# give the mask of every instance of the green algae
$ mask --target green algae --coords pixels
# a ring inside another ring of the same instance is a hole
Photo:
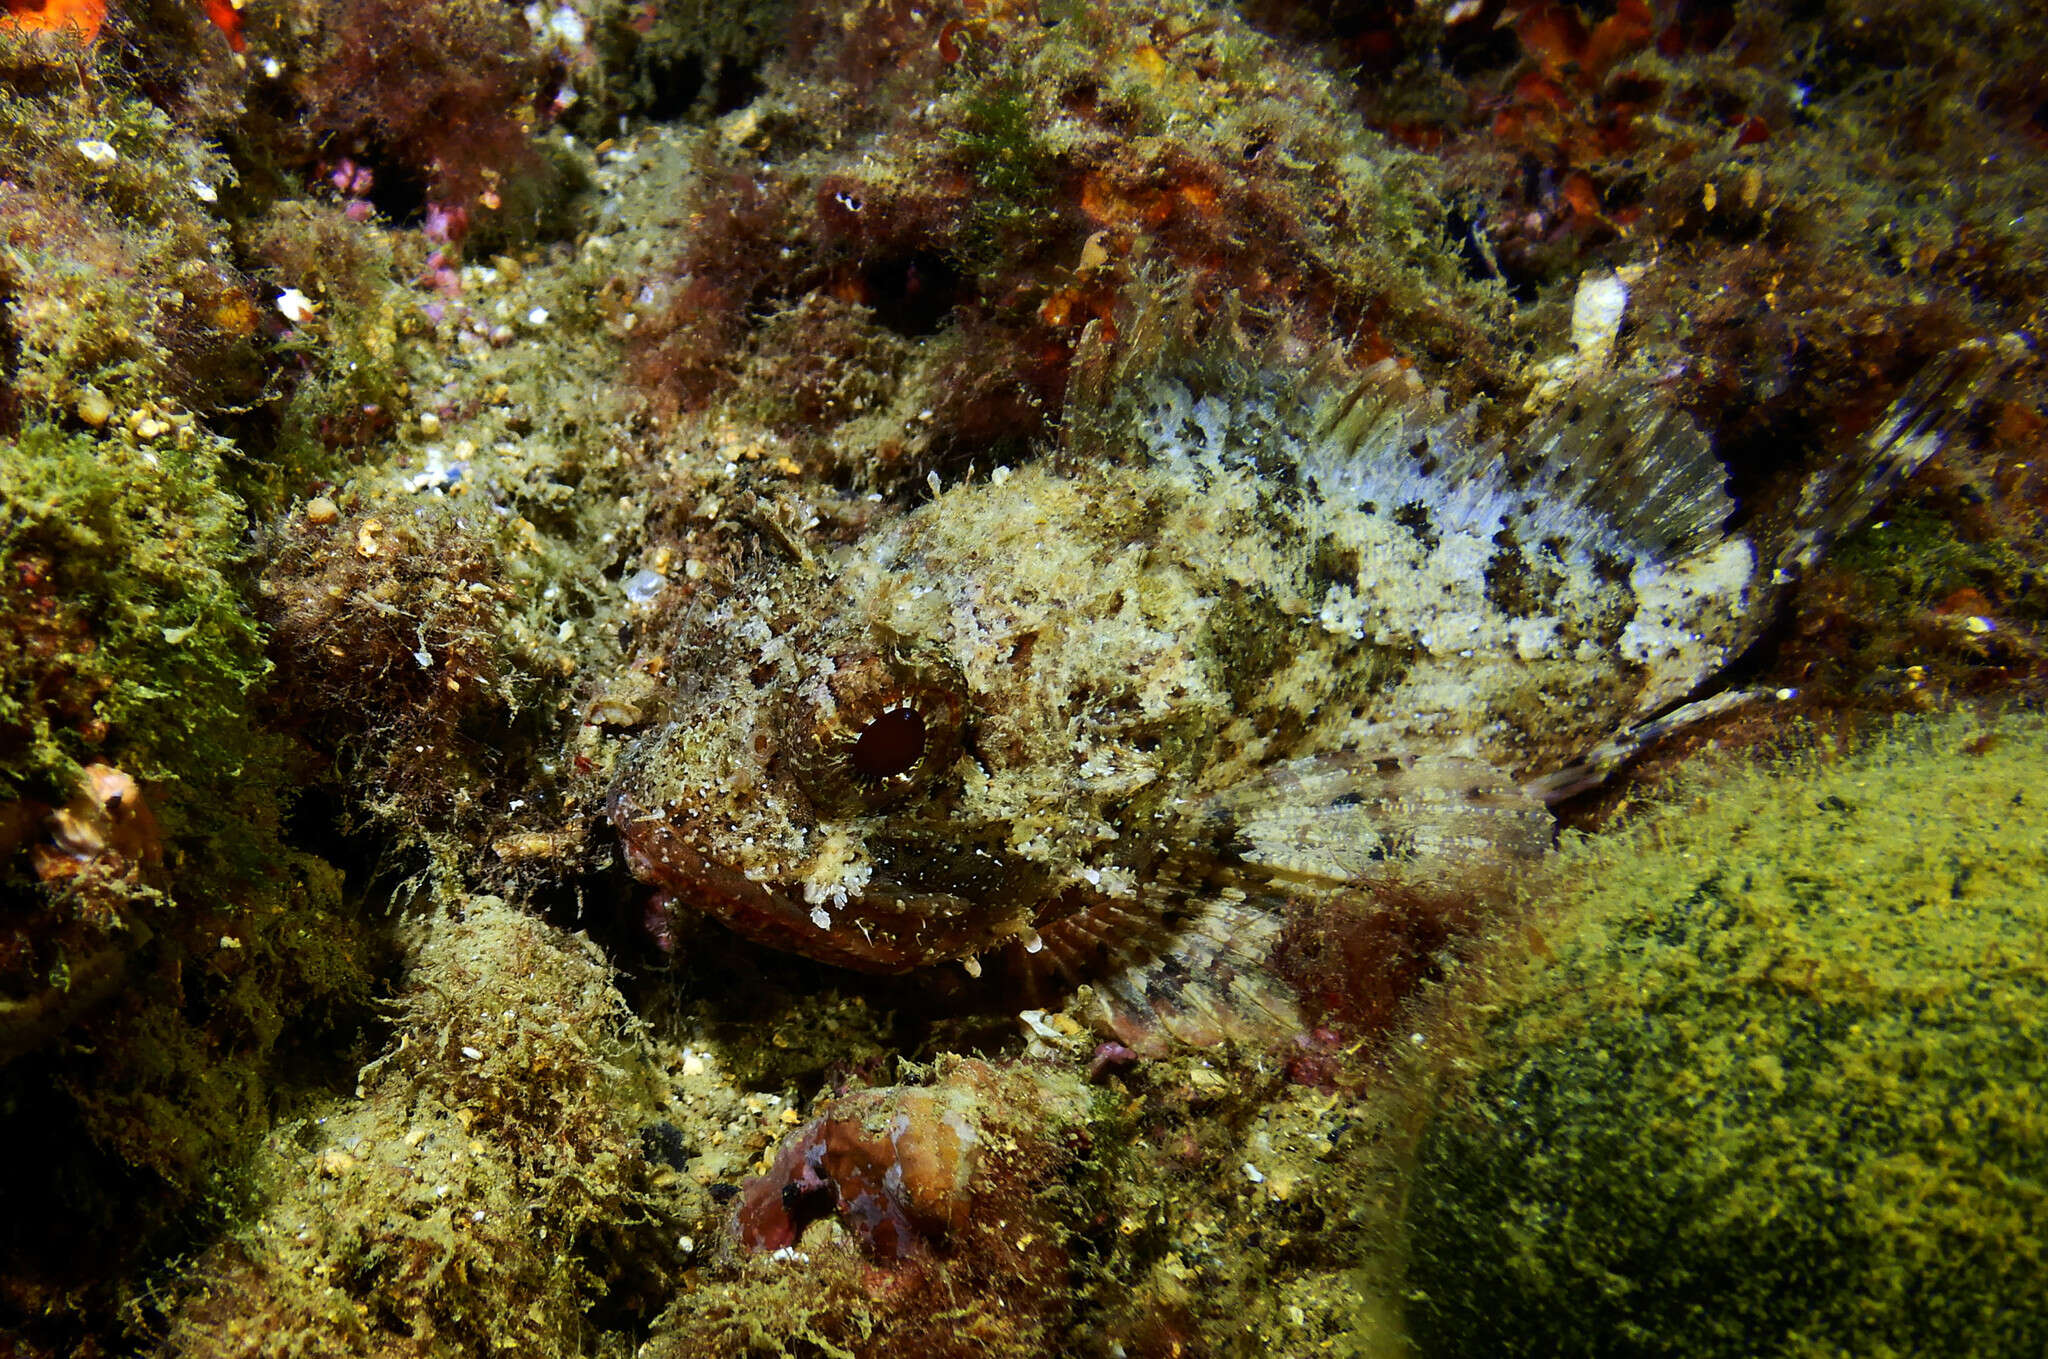
[[[1892,612],[1928,607],[1961,590],[1997,590],[2001,582],[2014,592],[2023,611],[2037,615],[2048,606],[2030,572],[2031,563],[2007,540],[1971,541],[1951,518],[1939,515],[1924,504],[1908,503],[1896,507],[1882,522],[1873,524],[1844,539],[1835,550],[1832,566],[1866,578],[1880,607]]]
[[[1199,1353],[1219,1356],[1328,1355],[1348,1359],[1393,1359],[1410,1354],[1401,1317],[1398,1213],[1407,1149],[1413,1142],[1413,1107],[1387,1090],[1316,1088],[1265,1054],[1226,1051],[1182,1055],[1133,1069],[1104,1083],[1091,1109],[1092,1150],[1080,1179],[1096,1225],[1077,1240],[1076,1317],[1064,1352],[1089,1355]]]
[[[1041,127],[1026,86],[1011,73],[982,78],[961,98],[957,150],[980,190],[970,201],[971,220],[962,230],[958,254],[970,265],[992,267],[1034,238],[1041,239],[1060,228],[1057,188],[1059,167]]]
[[[1426,1354],[2034,1355],[2048,1342],[2043,1261],[2048,1258],[2048,981],[2037,952],[2048,923],[2048,810],[2038,786],[2047,725],[2032,715],[1980,725],[1959,717],[1902,727],[1842,761],[1732,777],[1618,835],[1569,842],[1550,875],[1554,904],[1539,953],[1474,987],[1476,1047],[1423,1141],[1412,1203],[1412,1327]]]
[[[85,1330],[108,1330],[160,1262],[253,1203],[247,1156],[282,1108],[345,1061],[364,1020],[378,937],[360,924],[341,872],[287,836],[302,753],[260,710],[271,663],[249,603],[248,451],[229,437],[268,390],[267,342],[249,281],[234,265],[217,205],[233,196],[233,168],[191,125],[144,95],[108,48],[87,59],[46,60],[5,39],[0,47],[0,585],[0,1130],[34,1172],[0,1186],[0,1265],[11,1281],[3,1316],[10,1343],[29,1353],[67,1352]],[[95,800],[117,789],[112,835]]]
[[[13,614],[16,630],[36,633],[0,655],[0,727],[14,731],[17,751],[0,770],[16,792],[30,785],[66,787],[108,741],[134,773],[146,779],[185,778],[206,786],[234,776],[262,740],[250,721],[244,695],[268,672],[260,638],[229,575],[241,558],[242,505],[222,488],[218,444],[184,434],[157,444],[96,440],[35,424],[0,448],[0,569],[12,583],[35,580],[33,591],[55,607]],[[75,695],[93,695],[89,710],[68,715],[47,698],[60,683]]]
[[[88,389],[99,390],[119,412],[151,404],[197,411],[221,410],[252,400],[262,387],[254,308],[216,249],[218,227],[206,205],[231,189],[235,176],[226,159],[110,73],[97,71],[82,81],[79,73],[15,67],[0,85],[0,172],[11,188],[0,210],[0,293],[7,295],[0,330],[12,338],[0,373],[25,421],[67,418]],[[0,70],[17,62],[0,46]]]
[[[220,223],[206,210],[235,180],[227,160],[132,87],[103,57],[78,68],[32,60],[0,43],[0,174],[9,184],[0,215],[0,561],[7,583],[0,623],[16,643],[0,659],[0,794],[67,792],[83,762],[111,757],[144,780],[186,779],[214,794],[262,745],[246,697],[269,668],[237,580],[247,516],[232,483],[237,449],[206,422],[251,398],[262,388],[254,305],[223,258]]]

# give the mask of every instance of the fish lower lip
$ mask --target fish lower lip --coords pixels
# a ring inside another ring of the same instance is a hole
[[[868,894],[834,907],[815,906],[782,885],[757,881],[692,849],[682,833],[664,817],[646,817],[622,796],[614,800],[610,816],[620,831],[630,872],[642,881],[664,888],[681,902],[707,913],[740,935],[763,945],[857,971],[892,975],[975,953],[987,945],[973,934],[972,923],[983,914],[952,898]],[[919,901],[950,903],[954,910],[920,909]]]

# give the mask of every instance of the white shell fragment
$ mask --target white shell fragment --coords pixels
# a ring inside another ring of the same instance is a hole
[[[287,288],[280,293],[275,304],[279,312],[292,324],[301,324],[317,313],[318,305],[297,288]]]
[[[636,604],[645,604],[657,598],[667,586],[667,577],[660,572],[643,567],[625,580],[622,587],[629,601]]]
[[[100,166],[111,166],[119,161],[118,151],[107,141],[96,139],[86,139],[75,142],[75,147],[79,154],[90,163]]]
[[[1570,337],[1578,352],[1581,374],[1588,375],[1605,368],[1611,356],[1628,300],[1628,290],[1622,279],[1612,272],[1583,278],[1574,298]]]
[[[557,8],[547,19],[548,30],[556,37],[570,46],[580,46],[587,40],[587,28],[582,16],[574,9],[565,5]]]

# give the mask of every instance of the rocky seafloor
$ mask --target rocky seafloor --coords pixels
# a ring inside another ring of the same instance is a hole
[[[2040,1355],[2048,1346],[2048,826],[2043,825],[2048,246],[2048,20],[2022,4],[1432,3],[578,0],[525,7],[474,0],[5,0],[0,5],[0,1147],[0,1352],[12,1355]],[[1289,942],[1301,1023],[1283,1038],[1137,1050],[1098,1031],[1088,984],[1022,993],[954,964],[875,978],[751,943],[632,875],[608,808],[635,750],[666,722],[709,721],[678,643],[775,562],[827,560],[957,488],[1097,456],[1084,415],[1116,375],[1186,350],[1251,365],[1397,366],[1491,429],[1609,372],[1653,389],[1712,443],[1743,533],[1787,535],[1927,373],[1964,373],[1934,456],[1785,579],[1717,690],[1739,695],[1558,805],[1559,849],[1496,890],[1314,919]]]

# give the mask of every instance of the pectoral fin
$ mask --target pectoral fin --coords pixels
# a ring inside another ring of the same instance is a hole
[[[1194,806],[1140,899],[1085,901],[1070,913],[1040,926],[1039,967],[1092,984],[1100,1028],[1139,1052],[1159,1052],[1171,1044],[1274,1044],[1299,1034],[1307,1017],[1336,1013],[1359,1024],[1383,1021],[1431,965],[1431,956],[1549,849],[1553,823],[1543,804],[1479,761],[1344,755],[1279,764]],[[1355,987],[1368,993],[1362,1002],[1342,995]]]

